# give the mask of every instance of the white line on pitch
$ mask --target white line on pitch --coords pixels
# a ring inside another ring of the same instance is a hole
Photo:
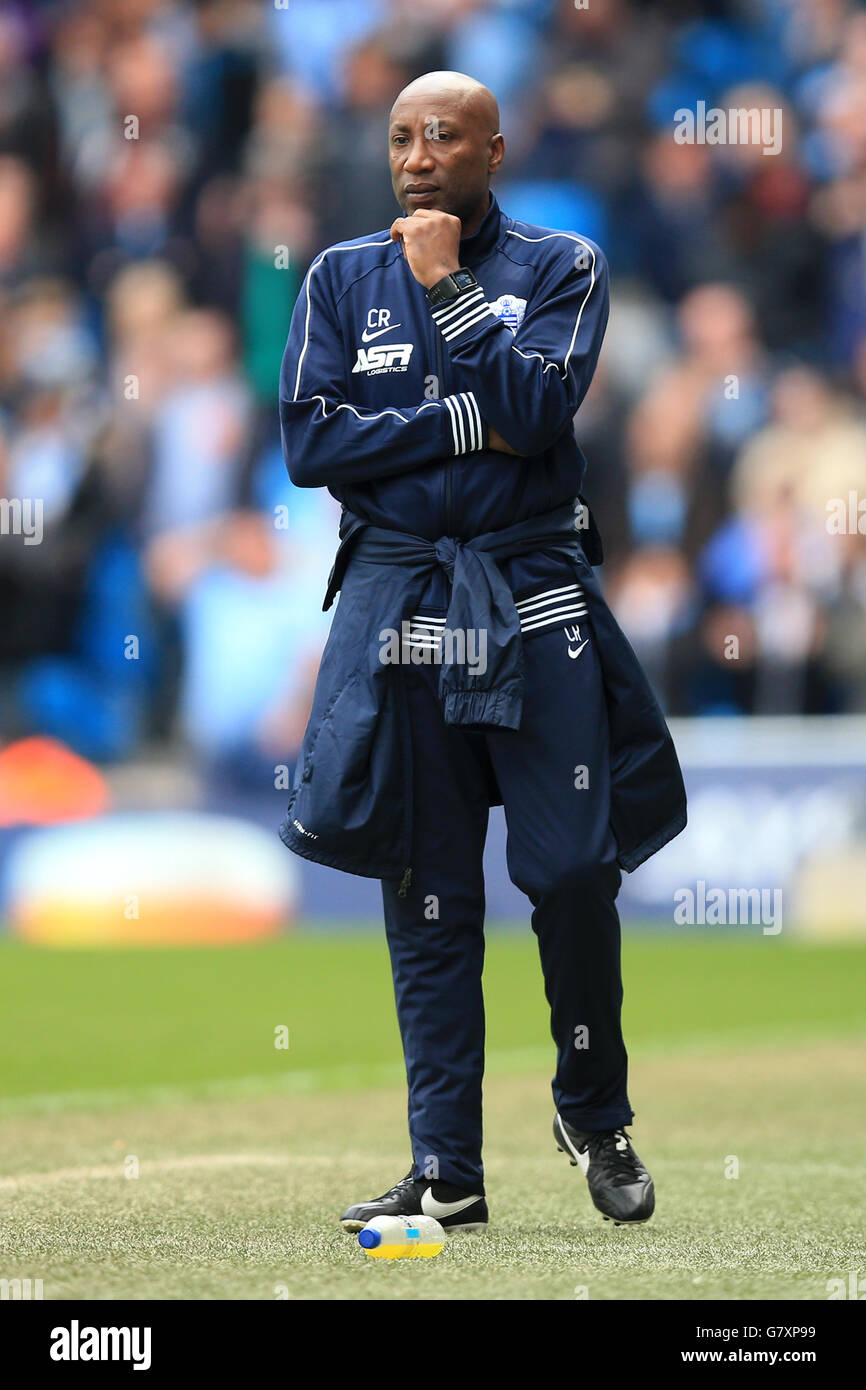
[[[335,1159],[325,1155],[283,1155],[264,1153],[239,1154],[190,1155],[139,1161],[139,1172],[145,1174],[149,1171],[164,1171],[241,1166],[270,1166],[277,1167],[301,1163],[308,1165],[333,1163]],[[125,1177],[123,1162],[119,1160],[115,1163],[0,1176],[0,1190],[26,1185],[67,1181]]]

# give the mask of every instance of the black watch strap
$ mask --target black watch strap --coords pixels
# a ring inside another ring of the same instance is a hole
[[[477,281],[472,271],[466,268],[461,268],[456,271],[445,276],[426,291],[426,296],[431,307],[437,308],[456,298],[463,291],[476,285]]]

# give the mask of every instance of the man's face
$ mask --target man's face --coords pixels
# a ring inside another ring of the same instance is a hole
[[[494,143],[477,116],[459,96],[440,95],[433,98],[409,95],[400,98],[392,110],[389,129],[389,154],[393,187],[398,203],[408,215],[420,208],[430,208],[446,212],[465,220],[475,213],[487,195]]]

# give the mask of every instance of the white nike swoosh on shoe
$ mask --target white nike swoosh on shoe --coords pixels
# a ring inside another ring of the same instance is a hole
[[[371,332],[366,329],[362,332],[362,342],[367,343],[372,341],[377,338],[402,326],[402,324],[396,324],[379,330],[375,332]]]
[[[570,1138],[559,1116],[557,1117],[559,1123],[558,1136],[566,1147],[567,1152],[571,1153],[576,1161],[583,1175],[587,1176],[589,1171],[590,1159],[588,1148],[582,1151],[575,1147]]]
[[[466,1198],[448,1202],[441,1202],[433,1197],[431,1188],[426,1188],[421,1197],[421,1205],[423,1214],[437,1219],[455,1214],[481,1200],[480,1196],[473,1195]]]
[[[588,639],[587,639],[574,651],[570,646],[568,649],[568,656],[573,659],[577,658],[588,643]]]

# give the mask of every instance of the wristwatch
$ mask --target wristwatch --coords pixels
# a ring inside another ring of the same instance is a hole
[[[454,299],[464,290],[478,283],[472,271],[466,268],[462,268],[446,275],[425,292],[430,305],[435,308],[439,307]]]

